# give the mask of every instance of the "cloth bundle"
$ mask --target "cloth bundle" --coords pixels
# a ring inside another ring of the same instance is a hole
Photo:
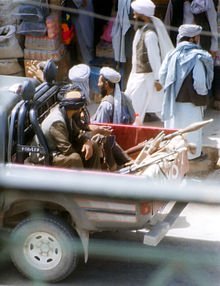
[[[15,32],[16,31],[15,26],[11,25],[7,25],[0,28],[0,58],[3,59],[19,58],[23,57],[23,52],[16,37]]]
[[[206,11],[210,8],[210,0],[193,0],[191,4],[191,10],[193,14],[198,14],[202,13]]]

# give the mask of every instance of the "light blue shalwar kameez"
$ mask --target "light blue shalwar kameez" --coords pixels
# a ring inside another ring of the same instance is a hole
[[[163,86],[165,95],[163,101],[161,117],[164,122],[164,128],[170,128],[181,129],[192,123],[203,120],[203,107],[195,105],[192,103],[175,102],[184,80],[188,74],[192,71],[193,81],[193,87],[199,95],[207,95],[213,79],[213,61],[211,55],[207,52],[201,49],[198,45],[185,41],[178,44],[175,50],[167,55],[162,64],[159,74],[160,81]],[[188,158],[192,159],[200,156],[202,148],[202,131],[201,129],[197,131],[189,133],[186,135],[188,143],[193,143],[197,146],[197,150],[195,154],[188,153]]]

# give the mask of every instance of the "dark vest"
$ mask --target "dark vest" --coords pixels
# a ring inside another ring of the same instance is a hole
[[[208,104],[209,100],[209,96],[207,95],[201,95],[197,94],[193,87],[193,83],[192,70],[187,77],[185,79],[183,83],[176,99],[177,102],[192,103],[197,106],[205,106]]]
[[[148,31],[155,31],[151,26],[150,28],[148,24],[143,30],[139,41],[137,44],[136,49],[136,73],[148,73],[152,72],[148,56],[147,46],[146,48],[144,41],[145,35]]]
[[[183,22],[184,0],[171,0],[173,9],[173,14],[171,22],[171,26],[178,27],[183,24]],[[210,32],[210,26],[207,17],[206,12],[205,12],[195,15],[194,13],[194,18],[195,24],[202,26],[203,30],[203,31],[207,31]],[[209,51],[211,46],[211,36],[204,35],[200,35],[200,44],[202,48]],[[176,45],[176,39],[178,32],[176,31],[171,31],[170,34],[171,39],[174,45],[175,47]],[[193,0],[189,0],[190,3]]]

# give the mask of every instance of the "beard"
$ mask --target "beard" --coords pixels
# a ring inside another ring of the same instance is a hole
[[[144,20],[140,17],[137,17],[135,20],[134,29],[137,30],[142,28],[145,24]]]
[[[101,86],[103,87],[100,87],[100,94],[103,99],[107,94],[107,89],[106,91],[105,87]]]

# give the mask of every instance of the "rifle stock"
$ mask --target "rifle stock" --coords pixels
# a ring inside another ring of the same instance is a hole
[[[175,132],[167,135],[165,135],[163,140],[167,140],[171,139],[176,136],[179,135],[181,135],[190,132],[196,131],[214,121],[212,120],[214,119],[208,119],[210,120],[196,122],[191,124],[186,127]],[[125,151],[127,154],[131,154],[135,153],[139,151],[145,146],[147,141],[144,141],[135,146],[130,148]],[[150,147],[150,142],[149,145]]]

